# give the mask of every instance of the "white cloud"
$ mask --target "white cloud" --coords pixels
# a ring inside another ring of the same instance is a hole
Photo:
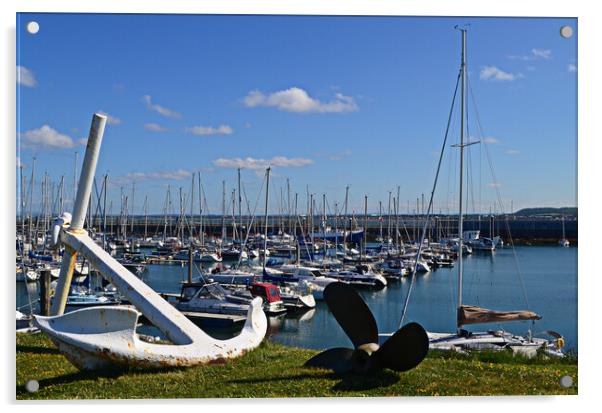
[[[513,74],[508,72],[504,72],[504,71],[494,66],[486,66],[481,69],[480,75],[480,79],[485,80],[508,81],[512,81],[524,76],[521,74]]]
[[[33,129],[19,134],[20,136],[23,147],[48,148],[71,148],[75,146],[75,144],[72,138],[57,131],[46,124],[37,129]]]
[[[103,115],[107,117],[107,123],[111,125],[117,125],[122,123],[122,120],[119,118],[111,115],[101,110],[98,113]]]
[[[244,158],[220,158],[213,161],[216,166],[226,168],[239,168],[256,170],[268,168],[268,166],[277,167],[300,167],[313,164],[313,160],[305,158],[289,158],[282,156],[277,156],[270,159],[259,159],[250,157]]]
[[[520,152],[518,150],[512,149],[510,149],[506,151],[506,154],[511,155],[518,155]]]
[[[309,96],[305,90],[297,87],[292,87],[288,89],[279,91],[266,95],[257,90],[249,92],[247,96],[242,100],[247,107],[273,107],[283,111],[299,113],[309,112],[328,113],[339,113],[344,112],[357,111],[358,107],[353,97],[347,96],[337,92],[334,99],[329,102],[322,102]]]
[[[490,144],[499,144],[500,142],[500,140],[494,137],[488,136],[490,137],[485,137],[481,140],[485,143]]]
[[[155,132],[161,133],[162,132],[166,132],[169,130],[168,129],[158,124],[154,123],[146,123],[144,126],[144,128],[150,131]]]
[[[199,136],[222,135],[231,135],[234,131],[230,126],[223,124],[216,128],[209,126],[197,126],[189,127],[185,128],[185,132],[188,133]]]
[[[37,81],[33,72],[29,69],[25,67],[21,66],[17,66],[17,83],[29,87],[34,87],[37,85]]]
[[[492,188],[497,188],[501,187],[501,183],[497,182],[491,182],[493,183],[489,183],[488,186]]]
[[[152,180],[181,180],[190,177],[192,173],[189,170],[179,169],[174,171],[166,171],[144,172],[134,172],[115,178],[114,180],[121,183],[136,181],[136,182]]]
[[[545,60],[551,59],[552,55],[552,54],[551,50],[547,49],[535,49],[535,48],[531,50],[532,55],[536,58],[547,59]]]
[[[552,58],[552,51],[549,49],[543,49],[533,48],[531,50],[531,54],[527,55],[508,55],[507,58],[515,60],[532,61],[541,59],[548,60]]]
[[[177,112],[157,104],[152,104],[152,97],[149,95],[144,95],[142,98],[148,109],[152,110],[164,116],[172,118],[181,118],[181,114]]]
[[[568,72],[577,72],[577,66],[575,64],[571,63],[569,64],[568,64],[567,68]]]

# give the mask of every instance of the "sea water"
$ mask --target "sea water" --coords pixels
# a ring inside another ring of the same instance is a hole
[[[577,247],[564,248],[553,246],[526,246],[500,249],[493,253],[476,253],[464,257],[464,271],[462,303],[500,311],[528,309],[541,315],[542,319],[535,322],[523,321],[466,326],[470,331],[504,330],[523,335],[530,329],[536,337],[548,330],[557,331],[565,337],[567,349],[577,352]],[[441,268],[416,276],[404,323],[416,321],[432,332],[453,332],[456,328],[455,323],[458,287],[458,262],[453,268]],[[319,349],[341,346],[349,346],[350,342],[322,300],[318,301],[315,310],[269,319],[269,339],[291,346]],[[400,281],[392,281],[383,291],[358,290],[373,313],[380,333],[391,333],[398,329],[404,300],[411,282],[410,278],[405,278]],[[145,282],[158,292],[180,293],[181,283],[187,276],[186,266],[173,265],[149,265],[147,271],[140,276]],[[36,283],[25,284],[20,281],[17,285],[17,307],[27,314],[29,300],[33,303],[38,299],[38,287]]]

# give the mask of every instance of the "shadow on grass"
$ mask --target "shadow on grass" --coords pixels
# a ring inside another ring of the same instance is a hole
[[[180,367],[144,369],[130,368],[119,368],[118,367],[111,369],[105,369],[85,371],[79,371],[59,376],[38,380],[40,390],[53,386],[74,383],[81,381],[95,381],[100,378],[112,379],[116,379],[120,377],[131,373],[138,374],[152,374],[183,370],[184,368]],[[21,386],[17,386],[16,391],[17,396],[22,395],[30,394],[22,384]]]
[[[33,346],[17,345],[16,348],[16,353],[23,352],[21,353],[42,354],[61,354],[58,349],[54,348],[37,346]]]
[[[307,380],[324,378],[334,380],[341,380],[331,388],[335,391],[363,391],[378,388],[388,387],[398,382],[400,379],[399,375],[391,371],[385,370],[381,371],[365,375],[353,374],[347,374],[323,373],[317,372],[313,374],[307,373],[292,375],[258,378],[230,380],[226,383],[241,384],[247,384],[262,383],[297,380]]]
[[[88,380],[95,380],[101,377],[106,378],[116,378],[122,375],[127,371],[124,370],[99,370],[95,371],[79,371],[77,372],[49,378],[38,380],[40,391],[48,387],[57,385],[66,384],[79,381]],[[17,396],[22,395],[29,394],[25,388],[25,386],[17,386],[16,392]]]
[[[342,376],[337,376],[342,380],[333,387],[333,390],[338,391],[362,391],[371,390],[377,388],[383,388],[388,387],[400,381],[400,377],[397,373],[387,370],[383,370],[374,373],[362,375],[356,374],[349,374]]]

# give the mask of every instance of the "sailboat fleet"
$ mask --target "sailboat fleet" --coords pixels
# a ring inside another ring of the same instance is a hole
[[[122,192],[119,217],[111,215],[112,203],[107,207],[107,176],[90,203],[86,222],[89,233],[98,246],[116,256],[121,264],[136,276],[142,276],[150,266],[177,263],[199,268],[195,278],[183,283],[180,294],[165,296],[168,302],[185,314],[197,313],[246,316],[256,297],[261,297],[263,311],[270,316],[314,308],[328,285],[339,282],[358,288],[381,290],[404,277],[414,278],[439,268],[458,267],[457,331],[442,333],[428,332],[431,349],[459,350],[509,348],[516,352],[529,354],[542,349],[548,354],[562,356],[563,339],[559,333],[550,332],[553,340],[533,337],[530,331],[525,338],[502,330],[468,331],[465,326],[520,320],[537,321],[541,316],[531,311],[496,311],[464,303],[462,292],[464,264],[463,256],[475,252],[492,252],[502,245],[500,236],[482,237],[480,231],[464,231],[463,191],[464,173],[463,159],[465,147],[475,142],[465,142],[466,56],[466,29],[461,29],[462,37],[460,140],[460,166],[457,235],[442,234],[436,242],[425,237],[410,237],[399,215],[399,192],[393,199],[389,191],[389,212],[384,216],[379,202],[379,235],[374,243],[368,243],[368,230],[357,225],[358,217],[348,213],[349,186],[345,192],[345,202],[341,210],[335,204],[335,214],[328,214],[326,194],[322,196],[320,214],[313,194],[308,194],[306,214],[298,213],[297,193],[292,202],[287,179],[287,203],[281,193],[282,212],[270,220],[269,211],[270,168],[266,168],[264,184],[265,198],[263,220],[259,219],[249,208],[243,214],[243,189],[241,183],[241,169],[237,170],[238,184],[227,202],[225,181],[222,185],[221,234],[213,234],[208,223],[207,205],[200,173],[193,175],[190,195],[179,192],[179,214],[174,222],[171,187],[167,188],[161,232],[150,235],[148,229],[148,197],[144,202],[144,232],[134,232],[133,207],[134,187],[130,198]],[[52,230],[50,216],[64,209],[64,179],[51,191],[48,175],[44,176],[42,211],[34,226],[32,208],[34,174],[33,169],[29,185],[29,195],[25,197],[25,180],[22,173],[21,220],[17,234],[17,281],[35,282],[47,271],[57,278],[64,251],[49,249]],[[76,274],[67,299],[67,308],[112,305],[125,301],[111,286],[104,283],[90,289],[90,280],[97,271],[89,262],[82,260],[75,263]],[[567,247],[563,216],[563,236],[559,244]],[[368,223],[366,195],[363,222]],[[18,324],[27,317],[17,312]],[[384,229],[385,217],[388,221],[386,235]],[[199,209],[194,211],[197,195]]]

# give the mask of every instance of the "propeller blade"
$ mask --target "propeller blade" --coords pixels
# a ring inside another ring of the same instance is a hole
[[[324,291],[324,298],[330,310],[339,324],[351,340],[355,348],[367,343],[378,343],[378,331],[376,322],[370,310],[364,301],[354,288],[346,283],[335,282],[327,285]]]
[[[321,368],[332,370],[338,374],[346,373],[352,369],[352,357],[354,352],[352,349],[344,348],[334,348],[323,351],[307,361],[304,366],[308,367]]]
[[[417,366],[425,357],[429,348],[429,341],[427,333],[421,325],[417,323],[408,323],[400,329],[383,344],[371,357],[371,368],[382,368],[386,367],[396,371],[407,371]]]

